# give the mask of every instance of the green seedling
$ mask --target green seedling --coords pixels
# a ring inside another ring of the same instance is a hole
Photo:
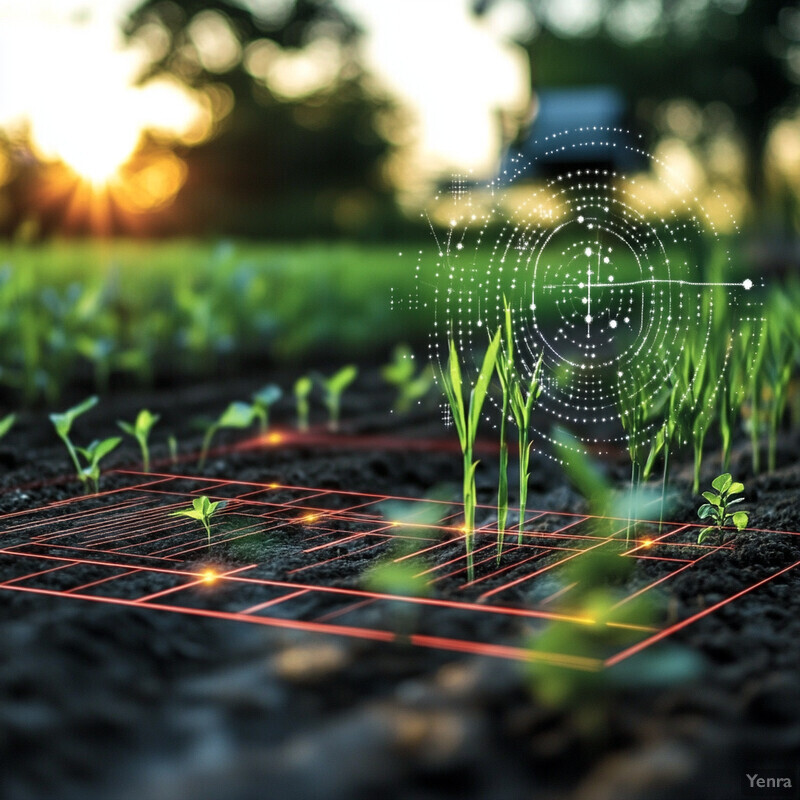
[[[176,511],[170,513],[170,516],[183,516],[197,520],[203,525],[207,535],[208,546],[211,547],[211,519],[217,512],[222,510],[226,505],[226,501],[219,501],[211,502],[208,496],[203,495],[194,499],[192,503],[192,507]]]
[[[528,483],[530,475],[530,456],[532,445],[530,438],[530,417],[535,404],[542,391],[540,379],[543,353],[541,353],[526,388],[515,368],[513,331],[510,308],[506,302],[505,307],[503,348],[497,355],[496,367],[503,394],[502,405],[500,467],[500,477],[498,487],[498,534],[497,561],[501,558],[508,510],[508,447],[506,433],[506,421],[510,411],[517,429],[519,457],[519,499],[518,544],[522,544],[527,503]]]
[[[510,309],[506,302],[505,309],[506,347],[498,352],[496,366],[501,385],[502,395],[501,408],[499,468],[497,502],[498,508],[496,564],[501,562],[508,517],[509,498],[508,485],[508,441],[507,426],[509,414],[509,407],[512,381],[515,374],[514,364],[513,340],[511,335],[510,316]]]
[[[698,508],[698,515],[700,519],[709,519],[712,524],[704,528],[697,537],[700,545],[711,533],[720,533],[723,541],[726,539],[725,528],[730,525],[735,526],[737,532],[745,528],[750,520],[748,512],[740,510],[730,511],[731,507],[743,502],[744,498],[735,496],[743,493],[744,485],[739,482],[734,482],[730,473],[725,473],[712,480],[713,491],[706,491],[702,493],[707,502]]]
[[[415,366],[413,353],[407,344],[399,344],[393,351],[392,361],[381,368],[381,374],[385,381],[398,389],[394,408],[401,413],[407,412],[415,401],[419,400],[429,392],[434,382],[434,373],[432,365],[428,364],[417,373]]]
[[[474,386],[470,392],[468,406],[464,399],[462,386],[463,382],[459,359],[454,339],[450,338],[448,369],[442,373],[442,383],[452,414],[463,456],[463,478],[464,532],[467,560],[468,581],[474,580],[473,543],[476,498],[475,471],[479,462],[473,460],[473,452],[480,416],[491,378],[495,368],[500,341],[501,329],[498,328],[486,352]]]
[[[58,436],[63,440],[75,468],[76,475],[80,481],[94,491],[98,491],[100,471],[99,461],[119,445],[121,440],[118,436],[102,440],[95,440],[86,448],[76,447],[72,442],[69,435],[74,421],[97,404],[98,400],[97,396],[92,396],[65,412],[50,414],[50,419],[54,426]],[[81,457],[86,461],[86,466],[81,463]]]
[[[780,323],[775,323],[768,329],[767,344],[763,365],[765,373],[764,377],[770,399],[768,421],[768,469],[773,472],[776,467],[776,459],[778,432],[786,407],[795,353],[798,349],[798,342],[794,340]]]
[[[530,456],[533,443],[530,440],[530,417],[536,401],[541,393],[540,377],[543,353],[541,353],[532,374],[526,390],[524,390],[521,381],[517,378],[513,378],[510,394],[509,403],[518,433],[519,465],[519,499],[518,544],[522,544],[527,503],[528,485],[530,474]]]
[[[4,437],[15,423],[16,419],[16,414],[12,413],[6,416],[0,420],[0,440]]]
[[[57,435],[61,438],[65,445],[75,468],[76,474],[80,477],[82,470],[82,466],[78,458],[75,447],[69,437],[72,426],[75,420],[95,406],[98,402],[98,396],[91,396],[79,404],[62,413],[52,413],[49,417],[56,430]]]
[[[297,426],[299,430],[306,431],[309,427],[309,396],[314,384],[309,376],[302,376],[294,383],[294,393],[296,401],[297,421]]]
[[[242,402],[231,402],[219,418],[208,427],[204,436],[199,464],[200,469],[204,466],[213,436],[221,429],[243,429],[252,425],[255,414],[253,406]]]
[[[344,391],[355,379],[358,373],[356,365],[347,365],[328,378],[321,378],[320,382],[324,392],[324,401],[329,413],[328,427],[332,431],[338,430],[340,413],[341,396]]]
[[[282,390],[277,384],[268,384],[252,395],[252,406],[254,414],[259,423],[259,430],[262,435],[266,433],[269,425],[269,418],[270,408],[282,397]]]
[[[146,409],[142,409],[138,414],[134,423],[130,423],[125,421],[116,422],[122,431],[136,439],[139,445],[142,457],[143,471],[149,474],[150,470],[150,456],[148,442],[149,436],[153,426],[160,420],[160,415],[155,415]]]
[[[110,437],[103,440],[94,440],[86,448],[76,447],[77,453],[87,462],[81,469],[79,476],[83,482],[87,484],[91,491],[95,493],[99,492],[100,461],[120,444],[122,437]]]
[[[167,439],[167,443],[170,456],[170,462],[173,467],[177,466],[178,460],[178,442],[176,436],[171,434]]]

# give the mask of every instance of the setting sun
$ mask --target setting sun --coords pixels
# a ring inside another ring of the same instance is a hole
[[[0,68],[5,75],[11,74],[10,66],[26,63],[28,68],[12,70],[16,80],[3,86],[0,95],[0,123],[28,135],[37,157],[47,164],[63,163],[75,177],[97,189],[113,182],[121,184],[139,172],[136,168],[123,175],[123,168],[134,163],[147,132],[154,133],[159,141],[201,142],[211,130],[210,107],[203,96],[170,79],[155,80],[139,87],[135,82],[146,57],[139,45],[125,46],[117,30],[117,19],[107,7],[105,17],[98,12],[86,19],[63,18],[34,2],[28,15],[5,19],[0,34]],[[136,211],[158,206],[175,191],[180,171],[166,161],[154,170],[152,157],[145,162],[146,174],[137,178],[138,186],[124,187],[139,197],[128,204]],[[162,193],[160,197],[152,197],[153,191]]]

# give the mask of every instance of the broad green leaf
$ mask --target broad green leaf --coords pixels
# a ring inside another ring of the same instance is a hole
[[[313,386],[312,379],[306,376],[302,376],[294,383],[294,393],[297,398],[302,399],[308,396]]]
[[[716,530],[714,527],[707,527],[702,530],[698,536],[697,543],[701,545],[706,538],[707,538],[708,534]]]
[[[208,502],[208,497],[204,495],[193,499],[192,505],[194,510],[204,515]]]
[[[718,491],[721,494],[726,491],[732,482],[732,477],[730,473],[725,473],[715,478],[712,482],[712,487]]]
[[[221,511],[226,505],[226,501],[217,501],[209,503],[207,511],[207,517],[213,516],[217,511]]]
[[[728,496],[729,496],[741,493],[744,491],[744,485],[739,482],[734,482],[728,487],[727,492]]]
[[[713,492],[707,491],[703,491],[702,495],[710,504],[715,506],[719,506],[721,501],[719,496]]]
[[[0,438],[6,435],[6,434],[10,429],[13,425],[16,419],[16,414],[12,413],[0,420]]]
[[[137,416],[135,424],[135,432],[141,436],[146,437],[149,433],[151,429],[160,419],[160,415],[154,415],[147,409],[142,409]]]
[[[485,354],[475,385],[471,394],[469,414],[469,434],[474,441],[482,408],[488,389],[491,377],[494,372],[500,340],[501,330],[498,328],[489,345]]]
[[[117,426],[127,434],[135,437],[137,432],[133,424],[125,421],[117,421]]]
[[[186,510],[175,511],[170,513],[170,516],[183,516],[201,521],[203,520],[203,516],[201,512],[191,509],[184,509]]]
[[[450,344],[448,364],[448,372],[442,374],[442,380],[453,417],[459,439],[463,450],[467,443],[466,417],[463,398],[462,381],[459,360],[454,340],[450,339]]]
[[[414,363],[412,358],[413,354],[410,348],[405,344],[399,344],[394,348],[392,361],[381,368],[381,375],[387,382],[393,385],[402,385],[411,379],[414,373]]]
[[[252,424],[254,417],[254,411],[250,404],[242,402],[231,402],[218,420],[218,426],[222,428],[235,428],[239,429],[248,427]]]
[[[701,520],[712,516],[715,514],[715,510],[713,506],[709,504],[702,504],[698,510],[698,516]]]
[[[70,430],[72,422],[72,418],[63,413],[50,413],[49,418],[57,432],[62,437],[66,437]]]
[[[55,427],[58,434],[63,437],[68,436],[75,419],[93,407],[98,403],[98,396],[91,396],[85,400],[64,412],[50,414],[49,417]]]
[[[733,523],[739,531],[746,527],[749,521],[749,516],[747,512],[743,511],[739,511],[732,515],[732,519]]]
[[[253,400],[260,405],[268,407],[272,405],[280,399],[282,395],[282,390],[277,384],[267,384],[259,390],[253,395]]]
[[[99,402],[99,398],[96,396],[90,396],[85,400],[63,413],[70,416],[71,416],[73,420],[92,408]]]
[[[94,442],[90,447],[92,450],[92,457],[96,464],[97,463],[117,447],[121,441],[121,437],[111,437],[98,442]]]
[[[329,392],[335,395],[341,394],[347,386],[354,381],[359,371],[355,365],[350,364],[342,368],[324,381],[324,385]]]

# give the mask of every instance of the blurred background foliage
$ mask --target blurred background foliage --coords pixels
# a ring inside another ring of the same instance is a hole
[[[434,200],[456,174],[471,187],[492,179],[515,149],[536,153],[535,139],[553,131],[545,127],[596,113],[639,134],[654,160],[634,167],[639,191],[657,216],[674,207],[706,211],[734,262],[755,265],[758,275],[796,272],[800,218],[800,3],[771,0],[133,0],[85,0],[85,5],[23,0],[0,9],[0,238],[0,300],[1,384],[31,402],[50,401],[78,373],[100,388],[127,375],[146,382],[180,364],[181,375],[207,372],[254,358],[309,360],[344,351],[386,359],[398,339],[423,348],[432,310],[409,303],[417,252],[432,244],[427,220],[446,226],[449,211]],[[127,86],[111,83],[112,63],[89,46],[95,19],[113,7],[114,56],[128,59]],[[658,191],[664,163],[681,179],[684,197]],[[29,102],[33,113],[4,114],[9,95]],[[697,244],[698,258],[712,257],[715,245]],[[746,235],[732,238],[731,211]],[[543,175],[532,172],[527,178],[541,191]]]
[[[0,137],[0,233],[31,238],[53,234],[223,235],[294,239],[298,236],[403,239],[419,222],[419,212],[454,164],[423,170],[410,155],[419,139],[421,123],[368,56],[371,27],[397,3],[371,4],[348,0],[147,0],[126,10],[121,31],[124,42],[140,54],[137,84],[182,86],[196,108],[193,121],[178,134],[144,126],[134,152],[103,189],[108,196],[104,210],[88,210],[98,186],[87,193],[67,161],[41,152],[28,126],[17,126]],[[624,104],[623,120],[644,137],[650,152],[669,161],[703,203],[718,193],[739,220],[771,235],[792,233],[799,223],[800,143],[797,90],[800,79],[800,5],[774,0],[449,0],[434,6],[456,18],[458,8],[518,60],[525,96],[509,103],[502,86],[512,80],[486,61],[486,80],[495,83],[496,102],[488,101],[495,135],[474,177],[489,178],[507,149],[536,135],[541,96],[559,88],[612,87]],[[447,26],[438,32],[442,46],[441,61],[415,43],[429,49],[429,28],[448,18],[416,0],[402,6],[408,23],[396,31],[409,60],[426,64],[431,84],[440,70],[455,90],[459,80],[475,82],[468,41],[451,64]],[[471,134],[469,115],[461,127],[451,118],[453,151]]]

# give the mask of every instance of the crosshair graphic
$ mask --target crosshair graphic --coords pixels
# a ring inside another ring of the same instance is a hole
[[[456,195],[444,191],[435,204],[431,225],[437,249],[433,261],[420,257],[416,270],[420,285],[432,286],[436,315],[428,355],[441,367],[446,363],[450,336],[464,359],[477,365],[489,337],[503,320],[505,301],[511,306],[517,366],[523,379],[531,374],[542,353],[542,387],[535,429],[537,446],[547,441],[554,425],[570,425],[584,442],[600,445],[626,442],[619,428],[620,406],[635,396],[655,408],[664,387],[677,379],[690,349],[694,363],[712,365],[714,394],[724,381],[737,337],[748,339],[754,352],[763,321],[758,277],[735,270],[723,236],[737,229],[730,215],[711,215],[669,166],[641,150],[627,131],[597,127],[550,135],[542,160],[557,154],[563,163],[581,163],[582,149],[591,149],[594,163],[614,163],[616,149],[627,149],[650,165],[650,170],[629,176],[601,166],[579,166],[536,179],[537,165],[516,157],[498,178],[481,187],[471,183]],[[652,421],[637,433],[645,440],[652,438],[657,421]],[[696,388],[690,381],[684,397],[691,402]]]

